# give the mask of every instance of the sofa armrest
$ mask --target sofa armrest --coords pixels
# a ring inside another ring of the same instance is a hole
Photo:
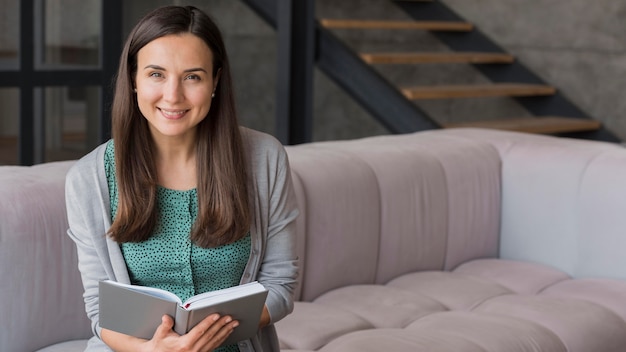
[[[87,338],[91,335],[89,322],[84,311],[82,296],[82,285],[77,267],[77,259],[74,245],[67,235],[67,221],[64,199],[65,174],[73,162],[55,162],[28,167],[10,166],[0,166],[0,283],[0,315],[7,320],[0,331],[0,351],[32,351],[62,341]]]
[[[564,271],[574,277],[598,277],[626,279],[626,237],[624,231],[626,224],[626,148],[618,144],[603,142],[480,129],[454,129],[441,132],[468,139],[486,141],[496,147],[502,158],[502,213],[500,247],[500,256],[504,259],[533,262],[548,265]]]

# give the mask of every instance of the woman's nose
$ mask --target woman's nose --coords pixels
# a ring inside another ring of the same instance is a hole
[[[164,88],[163,97],[165,101],[172,102],[177,102],[182,100],[183,95],[183,91],[182,86],[180,81],[176,80],[168,80],[168,81]]]

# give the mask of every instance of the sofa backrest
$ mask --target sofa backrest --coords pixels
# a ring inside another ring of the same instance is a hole
[[[500,157],[496,149],[488,143],[428,132],[413,135],[372,137],[353,141],[321,142],[287,148],[301,214],[299,218],[302,283],[299,299],[308,301],[331,289],[346,285],[383,283],[404,273],[421,270],[449,270],[470,259],[497,256],[500,212]]]
[[[626,279],[626,149],[620,144],[513,133],[469,129],[445,131],[458,138],[486,141],[497,149],[502,158],[502,224],[500,254],[502,258],[535,262],[553,266],[577,278],[588,277],[602,277]]]
[[[82,297],[82,285],[77,266],[77,257],[74,244],[66,234],[67,228],[64,194],[65,173],[73,162],[55,162],[28,167],[12,166],[0,166],[0,317],[4,318],[3,327],[0,331],[0,351],[30,352],[54,343],[75,339],[88,338],[91,334],[90,324],[85,313]]]

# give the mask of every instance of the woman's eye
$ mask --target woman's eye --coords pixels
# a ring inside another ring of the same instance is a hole
[[[159,72],[153,72],[148,76],[158,78],[163,77],[163,75]]]
[[[199,76],[195,74],[192,74],[185,77],[187,78],[185,79],[190,80],[200,80],[200,76]]]

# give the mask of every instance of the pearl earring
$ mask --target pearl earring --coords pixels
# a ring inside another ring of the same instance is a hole
[[[211,98],[214,98],[215,97],[215,93],[212,93]]]

